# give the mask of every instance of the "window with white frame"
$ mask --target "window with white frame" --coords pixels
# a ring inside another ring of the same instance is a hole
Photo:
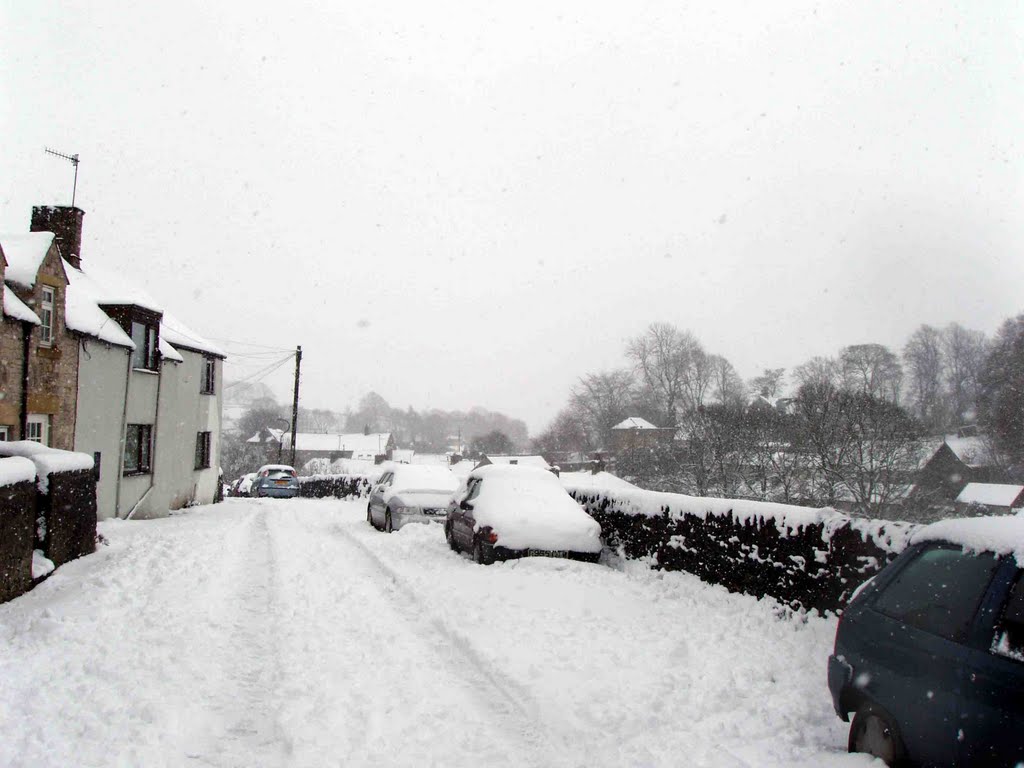
[[[133,368],[148,370],[158,370],[158,333],[156,324],[143,323],[133,320],[131,324],[131,337],[135,345],[132,362]]]
[[[50,442],[50,416],[45,414],[29,414],[27,419],[26,440],[37,442],[48,446]]]
[[[42,286],[41,293],[41,299],[38,314],[41,322],[40,329],[40,344],[43,346],[51,346],[53,342],[53,335],[55,296],[55,288],[48,286]]]
[[[7,425],[0,425],[0,441],[9,441],[10,427]]]

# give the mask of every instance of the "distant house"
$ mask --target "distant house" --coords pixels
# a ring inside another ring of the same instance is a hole
[[[675,427],[663,428],[657,427],[641,417],[629,417],[612,427],[613,447],[617,453],[625,450],[655,446],[671,442],[676,432]]]
[[[481,457],[475,466],[480,467],[490,465],[515,465],[533,467],[551,471],[552,467],[541,455],[508,455],[486,454]]]
[[[959,514],[969,513],[972,508],[983,507],[988,514],[1010,514],[1013,510],[1024,507],[1024,485],[988,483],[968,483],[957,497],[955,501],[956,509]]]
[[[0,237],[5,256],[4,284],[12,288],[40,322],[29,338],[27,375],[21,407],[24,415],[16,436],[93,455],[97,474],[97,511],[100,518],[158,516],[189,503],[214,501],[219,485],[222,351],[165,311],[162,306],[117,274],[105,274],[97,268],[83,269],[80,248],[84,211],[75,207],[39,206],[33,208],[30,233]],[[6,370],[16,368],[8,343],[0,347],[0,365]],[[0,410],[0,420],[6,421],[10,415]]]
[[[332,462],[339,459],[351,459],[375,462],[379,462],[391,457],[391,453],[395,448],[395,442],[391,433],[350,433],[346,434],[308,433],[298,432],[295,441],[295,466],[302,466],[312,459],[327,459]],[[292,437],[290,432],[285,432],[281,439],[284,460],[289,460],[291,451]],[[247,442],[254,442],[253,437]]]
[[[970,483],[992,483],[1003,479],[1003,472],[986,438],[977,436],[967,437],[948,436],[940,442],[936,441],[928,449],[915,482],[915,497],[939,503],[952,504],[964,488]]]

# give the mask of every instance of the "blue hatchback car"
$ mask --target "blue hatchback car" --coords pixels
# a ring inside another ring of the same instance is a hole
[[[828,683],[836,712],[846,722],[853,713],[848,750],[873,754],[890,765],[965,766],[1024,766],[1024,516],[943,521],[918,531],[908,549],[857,593],[842,615],[828,667]]]

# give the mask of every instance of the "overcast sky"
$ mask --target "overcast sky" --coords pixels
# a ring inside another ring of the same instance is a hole
[[[133,3],[0,0],[0,232],[26,231],[33,203],[70,203],[72,168],[42,148],[80,154],[77,204],[85,210],[83,265],[102,264],[135,279],[183,320],[233,353],[303,345],[303,404],[341,410],[372,389],[397,407],[492,408],[523,419],[537,433],[562,406],[580,374],[623,365],[624,342],[657,320],[692,330],[708,349],[729,358],[744,377],[870,340],[899,348],[917,325],[954,322],[991,333],[1003,319],[1024,310],[1024,159],[1024,7],[1019,2],[695,3],[538,3],[371,2]],[[228,376],[245,376],[276,357],[233,357]],[[289,374],[283,369],[267,381],[289,400]]]

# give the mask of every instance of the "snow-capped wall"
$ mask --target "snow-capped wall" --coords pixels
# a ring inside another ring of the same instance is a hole
[[[96,528],[96,482],[93,457],[87,454],[55,449],[30,441],[0,442],[0,456],[15,457],[30,464],[33,468],[32,478],[35,482],[34,497],[31,504],[34,518],[34,547],[40,548],[45,556],[58,566],[71,560],[94,551]],[[33,547],[28,547],[29,558]],[[2,461],[14,461],[10,457]]]
[[[794,606],[823,611],[842,609],[855,588],[893,559],[906,547],[916,526],[906,523],[854,519],[828,508],[816,509],[764,502],[695,497],[634,489],[579,487],[568,486],[569,491],[601,525],[606,542],[620,549],[626,557],[644,559],[665,570],[684,570],[698,575],[702,580],[759,597],[767,595]]]
[[[32,585],[32,559],[36,513],[35,466],[27,459],[19,457],[0,458],[0,604],[21,594]]]

